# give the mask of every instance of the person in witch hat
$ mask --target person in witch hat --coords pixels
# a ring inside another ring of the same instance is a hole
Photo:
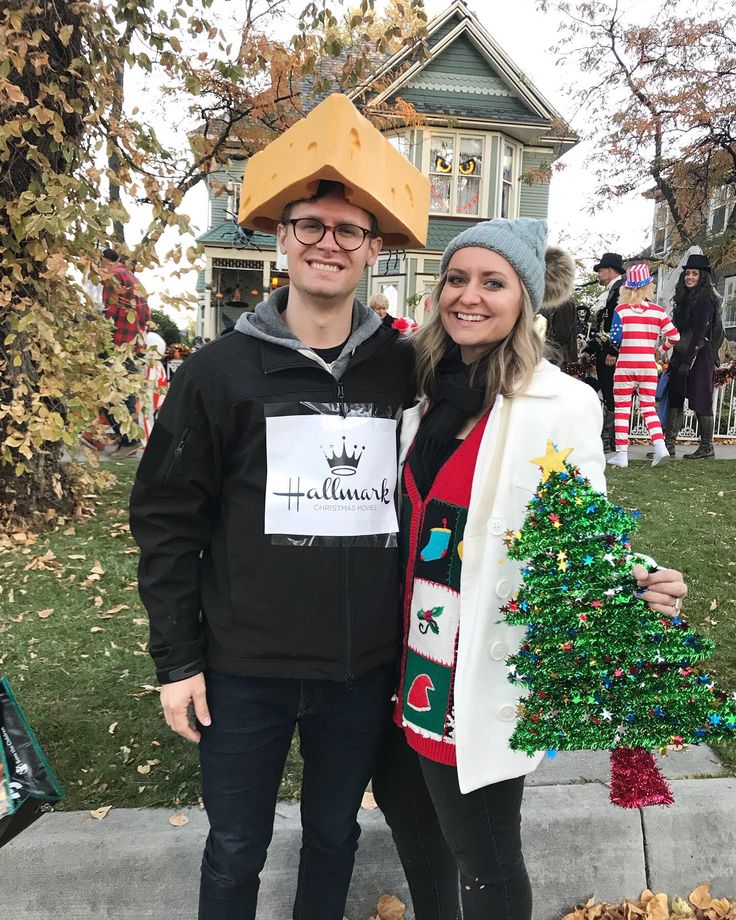
[[[715,456],[713,440],[714,424],[713,406],[714,372],[724,335],[721,314],[720,298],[711,280],[711,267],[708,259],[704,254],[692,253],[688,257],[677,282],[673,299],[673,320],[681,334],[681,339],[674,349],[669,369],[669,408],[664,438],[670,453],[674,457],[677,436],[682,425],[685,398],[697,417],[700,439],[699,446],[693,453],[683,455],[685,459],[709,459]]]
[[[596,371],[604,406],[604,417],[601,437],[605,452],[615,451],[613,378],[619,349],[608,338],[614,313],[619,301],[619,294],[625,272],[622,256],[617,253],[605,252],[593,268],[605,289],[601,297],[602,304],[595,315],[593,334],[585,352],[594,356],[596,365]]]

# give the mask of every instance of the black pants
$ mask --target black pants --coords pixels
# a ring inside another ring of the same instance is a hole
[[[302,842],[293,920],[342,920],[360,831],[356,815],[390,719],[390,700],[395,681],[394,665],[369,672],[349,685],[333,681],[243,677],[209,672],[206,677],[208,706],[212,717],[211,727],[201,727],[200,757],[204,802],[211,825],[202,863],[199,920],[254,920],[261,872],[272,834],[278,790],[295,725],[298,729],[304,765],[301,800]]]
[[[521,850],[521,809],[524,781],[522,777],[490,785],[467,794],[460,793],[456,768],[442,765],[419,756],[408,747],[401,732],[393,730],[381,754],[373,783],[374,794],[390,828],[409,884],[416,920],[457,920],[461,903],[463,920],[530,920],[532,905],[531,888]]]

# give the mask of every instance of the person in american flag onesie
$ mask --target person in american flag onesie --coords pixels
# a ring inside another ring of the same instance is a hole
[[[628,269],[611,326],[610,341],[620,349],[614,376],[615,430],[616,453],[607,461],[611,466],[628,467],[628,435],[631,405],[634,391],[638,389],[640,408],[654,448],[652,466],[656,466],[663,459],[669,457],[660,422],[655,409],[655,398],[657,383],[657,364],[655,354],[660,338],[665,337],[661,349],[666,352],[680,339],[679,333],[664,309],[651,301],[654,290],[654,282],[646,263],[637,263]]]

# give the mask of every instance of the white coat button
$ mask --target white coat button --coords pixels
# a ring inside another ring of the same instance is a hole
[[[494,535],[499,535],[504,532],[503,523],[500,518],[494,517],[489,519],[487,526],[489,532]]]
[[[505,705],[500,707],[498,713],[500,719],[504,721],[511,721],[515,719],[517,715],[516,707],[512,705]]]
[[[498,583],[496,587],[496,593],[499,598],[507,598],[511,595],[512,591],[512,587],[510,581],[506,579],[501,579]]]
[[[502,642],[494,642],[490,648],[490,657],[494,660],[500,661],[501,660],[505,660],[508,655],[509,650],[507,645]]]

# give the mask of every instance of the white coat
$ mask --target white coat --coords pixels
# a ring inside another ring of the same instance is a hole
[[[525,628],[506,625],[499,610],[519,589],[521,564],[507,558],[504,533],[522,528],[527,505],[540,484],[540,468],[529,460],[544,455],[548,438],[560,449],[573,448],[567,461],[578,467],[595,489],[605,492],[605,464],[601,439],[602,415],[599,400],[592,388],[568,376],[545,360],[540,363],[527,390],[511,398],[498,397],[483,435],[473,478],[464,541],[460,593],[460,624],[454,692],[455,736],[459,785],[463,793],[533,771],[545,752],[530,756],[507,747],[517,719],[517,705],[524,689],[509,682],[506,658],[517,651],[525,635]],[[427,401],[422,401],[403,414],[400,457],[401,465],[416,434]]]

